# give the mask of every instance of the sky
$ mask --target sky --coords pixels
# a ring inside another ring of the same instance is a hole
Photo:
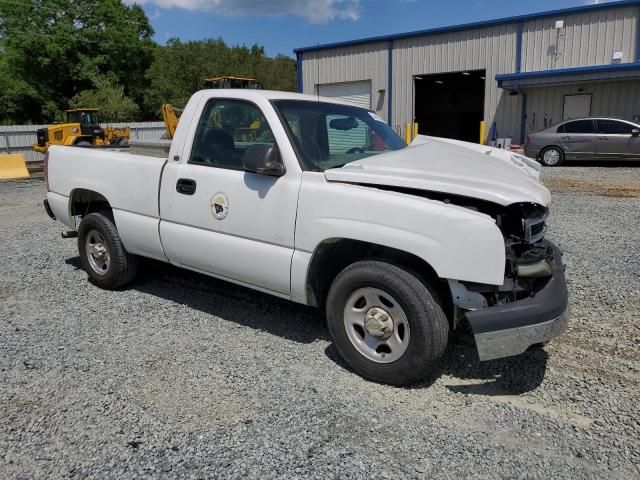
[[[142,6],[149,17],[155,31],[155,40],[164,44],[168,38],[175,37],[185,40],[193,40],[222,37],[229,45],[244,44],[249,46],[256,43],[264,46],[268,55],[284,54],[292,57],[295,48],[375,36],[485,20],[596,3],[606,3],[601,0],[538,0],[534,1],[514,0],[124,0],[128,4],[136,3]]]

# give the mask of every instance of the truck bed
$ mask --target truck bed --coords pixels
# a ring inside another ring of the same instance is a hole
[[[113,209],[136,213],[148,217],[159,218],[158,196],[162,169],[167,159],[155,156],[139,155],[125,149],[91,149],[54,146],[49,150],[48,174],[49,188],[59,199],[59,203],[54,201],[51,206],[58,218],[70,227],[75,227],[68,211],[69,198],[75,190],[83,189],[99,192],[108,200]]]

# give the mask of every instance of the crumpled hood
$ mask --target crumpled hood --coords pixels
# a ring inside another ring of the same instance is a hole
[[[539,180],[541,167],[534,161],[511,152],[486,146],[439,138],[419,136],[410,146],[402,150],[382,154],[352,162],[340,168],[325,171],[325,177],[328,181],[370,185],[391,186],[446,193],[480,199],[506,206],[522,202],[531,202],[546,206],[550,203],[551,197],[550,192]]]

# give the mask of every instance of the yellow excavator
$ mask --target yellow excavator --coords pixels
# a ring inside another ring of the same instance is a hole
[[[183,109],[178,109],[169,104],[164,104],[162,107],[162,111],[163,119],[165,126],[166,132],[165,136],[169,139],[173,139],[176,130],[178,125],[180,116],[182,113]]]
[[[262,89],[262,85],[257,79],[240,77],[226,76],[219,77],[205,78],[204,81],[207,88],[218,89]],[[176,131],[180,116],[183,110],[176,108],[169,104],[162,105],[162,113],[166,131],[165,138],[172,139]],[[254,130],[259,128],[261,124],[255,122],[249,128]]]
[[[33,150],[45,154],[50,145],[85,146],[91,145],[98,146],[126,145],[130,137],[130,127],[122,128],[109,127],[101,128],[98,116],[99,109],[93,108],[76,108],[66,110],[66,123],[53,124],[45,128],[38,129],[36,135],[37,143],[32,146]]]
[[[207,88],[216,89],[262,89],[262,85],[257,79],[253,78],[226,76],[205,78],[204,81]]]

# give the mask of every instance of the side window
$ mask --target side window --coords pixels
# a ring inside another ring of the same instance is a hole
[[[298,114],[289,112],[286,112],[284,115],[286,121],[292,133],[297,140],[301,141],[302,137],[302,133],[301,124],[300,118]]]
[[[190,157],[189,163],[230,169],[241,169],[242,156],[249,147],[256,144],[275,144],[274,136],[261,110],[253,104],[241,100],[211,99],[206,104],[197,128]]]
[[[575,121],[569,122],[564,125],[564,129],[565,133],[582,134],[589,134],[594,133],[594,128],[592,120],[579,120]]]
[[[632,125],[622,122],[611,120],[597,120],[598,128],[598,133],[605,134],[625,134],[629,135],[632,133],[633,127]]]
[[[347,154],[357,152],[363,153],[369,150],[369,126],[359,119],[352,116],[332,115],[327,115],[326,120],[327,136],[330,156]]]
[[[565,133],[565,125],[563,124],[564,125],[560,125],[557,130],[557,133]]]

